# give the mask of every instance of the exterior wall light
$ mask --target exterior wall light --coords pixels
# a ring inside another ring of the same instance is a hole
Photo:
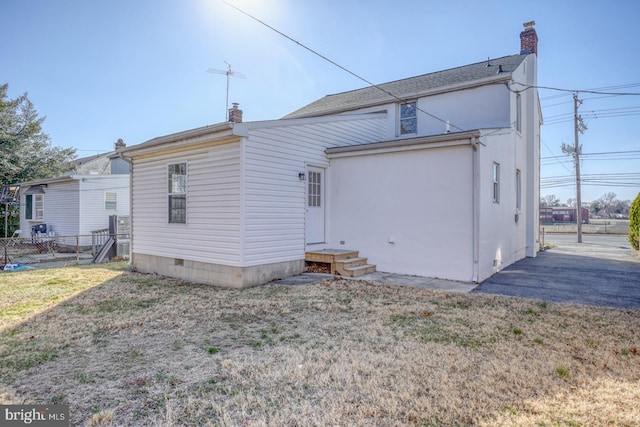
[[[299,180],[301,181],[305,181],[306,179],[306,173],[304,172],[300,172],[298,175]]]

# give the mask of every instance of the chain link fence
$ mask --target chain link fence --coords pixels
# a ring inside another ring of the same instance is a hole
[[[121,235],[110,235],[106,229],[104,233],[99,234],[63,236],[53,235],[39,235],[28,237],[13,237],[0,239],[0,265],[4,271],[34,268],[41,268],[97,262],[104,261],[116,258],[125,259],[129,257],[130,236],[125,234]]]

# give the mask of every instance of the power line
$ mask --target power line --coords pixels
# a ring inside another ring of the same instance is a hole
[[[344,71],[360,80],[390,96],[397,101],[404,101],[404,100],[376,84],[359,75],[334,61],[324,55],[309,47],[270,25],[225,0],[220,0],[221,2],[243,14],[253,20],[261,24],[315,55],[319,57]],[[416,110],[421,112],[441,122],[459,130],[463,132],[463,129],[443,119],[420,108],[416,102]]]
[[[517,82],[513,82],[514,85],[519,85],[524,87],[524,89],[518,91],[511,88],[508,83],[506,84],[509,90],[516,93],[531,89],[544,89],[570,93],[587,93],[604,95],[623,96],[640,96],[640,92],[607,92],[598,90],[584,89],[568,89],[545,86],[531,85],[526,85],[522,83]],[[550,99],[549,97],[544,99]],[[636,85],[640,86],[640,84]]]

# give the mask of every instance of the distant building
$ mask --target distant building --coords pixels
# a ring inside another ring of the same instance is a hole
[[[561,223],[575,223],[577,219],[577,213],[576,208],[563,206],[558,207],[540,207],[540,224]],[[582,208],[582,223],[589,223],[589,212],[587,208]]]

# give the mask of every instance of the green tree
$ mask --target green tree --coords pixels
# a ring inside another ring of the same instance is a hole
[[[632,203],[629,212],[629,218],[630,218],[628,239],[633,248],[637,250],[639,249],[640,219],[640,192]]]
[[[48,135],[43,132],[42,127],[45,117],[40,117],[26,93],[14,99],[8,99],[8,84],[0,84],[0,184],[5,185],[58,176],[72,168],[76,149],[52,147]],[[3,219],[6,214],[10,219],[10,226],[7,234],[11,234],[19,222],[17,206],[1,204],[0,213]],[[4,221],[0,221],[0,238],[5,236]]]
[[[558,198],[554,195],[546,195],[541,197],[540,202],[540,206],[555,207],[560,206],[560,199]]]

